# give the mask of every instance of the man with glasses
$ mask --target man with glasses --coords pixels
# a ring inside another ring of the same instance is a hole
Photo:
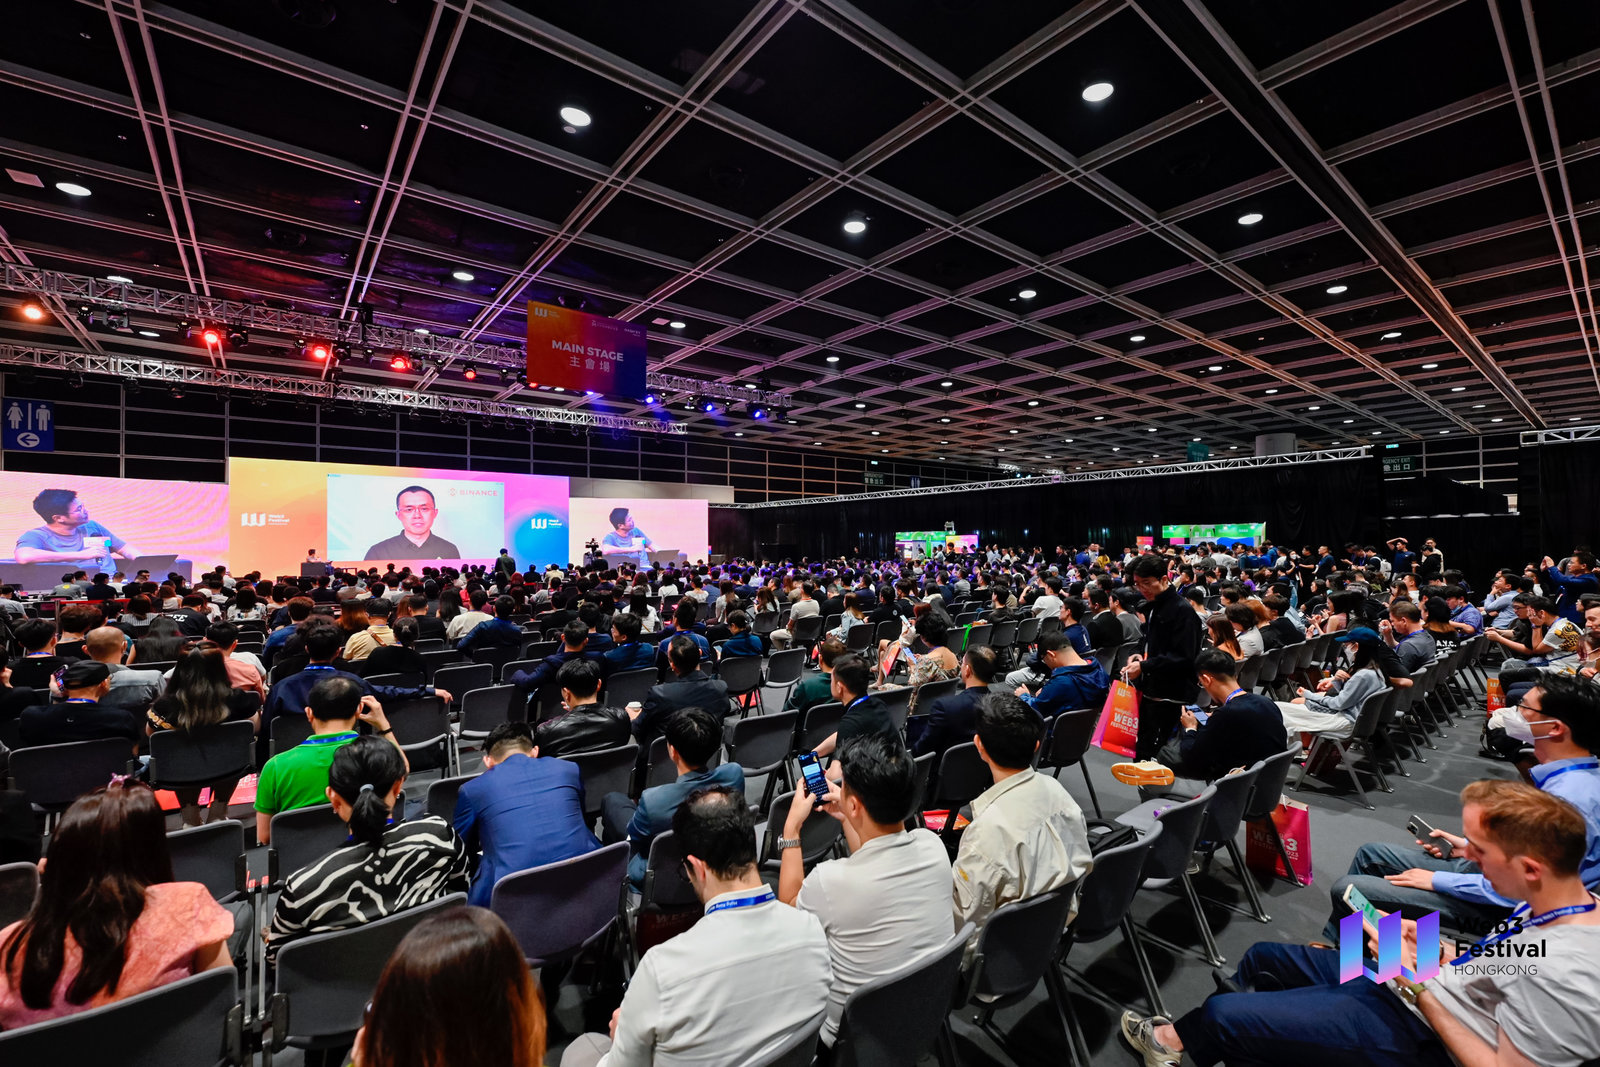
[[[401,532],[372,546],[363,557],[366,561],[383,560],[461,559],[460,551],[455,544],[431,533],[439,513],[433,491],[419,485],[410,485],[399,491],[396,500],[396,516],[401,523]]]

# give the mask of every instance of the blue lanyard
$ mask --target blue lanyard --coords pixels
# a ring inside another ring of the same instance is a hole
[[[851,708],[865,700],[867,700],[870,694],[856,698],[846,709],[847,711]]]
[[[1548,783],[1557,777],[1570,771],[1581,770],[1593,770],[1600,769],[1600,759],[1593,759],[1581,760],[1561,768],[1544,777],[1539,786],[1541,790],[1547,790]]]
[[[68,698],[63,702],[68,703],[95,703],[98,702],[91,698]]]
[[[328,744],[357,738],[361,735],[355,732],[348,732],[320,738],[308,738],[301,742],[301,744],[310,745],[317,745]]]
[[[775,894],[770,888],[766,888],[759,894],[755,896],[722,901],[711,905],[707,908],[705,914],[710,914],[721,911],[755,906],[767,903],[775,899]]]
[[[321,670],[335,670],[336,668],[331,665],[308,665],[302,669],[306,671]]]
[[[1561,917],[1594,911],[1599,904],[1592,899],[1587,904],[1562,907],[1529,918],[1524,925],[1538,927]],[[1483,939],[1473,947],[1478,948],[1494,945],[1522,931],[1523,926],[1520,925]],[[1471,949],[1450,962],[1456,967],[1473,959]],[[1514,919],[1529,906],[1525,902],[1512,911],[1510,918]]]

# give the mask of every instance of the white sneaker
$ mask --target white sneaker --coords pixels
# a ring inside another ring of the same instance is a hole
[[[1157,1026],[1170,1024],[1170,1020],[1160,1016],[1143,1017],[1131,1011],[1124,1011],[1119,1022],[1123,1037],[1134,1050],[1142,1055],[1146,1067],[1179,1067],[1182,1054],[1180,1050],[1169,1049],[1155,1039],[1153,1031]]]
[[[1171,769],[1154,760],[1115,763],[1110,770],[1114,778],[1123,783],[1138,786],[1164,786],[1173,784],[1176,776]]]

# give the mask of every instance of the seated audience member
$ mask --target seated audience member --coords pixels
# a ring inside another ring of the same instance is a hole
[[[841,822],[850,857],[821,862],[805,875],[799,833],[813,810],[813,798],[802,782],[785,817],[778,899],[817,916],[827,939],[832,975],[821,1042],[831,1048],[838,1029],[844,1002],[853,991],[946,944],[955,932],[951,914],[951,864],[943,842],[927,829],[906,830],[904,823],[914,804],[915,782],[912,758],[896,737],[871,732],[842,742],[831,778],[826,810]]]
[[[700,670],[701,650],[687,635],[681,634],[672,638],[668,656],[673,678],[665,683],[652,687],[637,714],[630,709],[634,736],[644,750],[663,732],[665,722],[677,711],[687,708],[698,708],[713,716],[720,725],[729,713],[730,704],[726,682],[708,676]]]
[[[1049,719],[1063,711],[1087,707],[1100,708],[1104,705],[1111,681],[1095,659],[1082,659],[1065,633],[1056,632],[1039,637],[1038,644],[1040,662],[1049,669],[1049,676],[1035,697],[1023,685],[1016,688],[1015,695],[1044,719]]]
[[[387,739],[400,751],[378,699],[362,691],[359,678],[338,674],[326,677],[309,691],[302,712],[310,723],[311,734],[304,742],[268,759],[260,771],[255,805],[258,842],[269,844],[271,816],[279,812],[326,803],[327,770],[338,749],[358,739],[357,721],[367,723],[378,737]]]
[[[79,657],[68,657],[56,654],[57,632],[53,623],[43,619],[26,619],[12,626],[12,632],[23,651],[22,656],[12,661],[13,685],[26,687],[41,691],[48,691],[52,674],[68,664]]]
[[[1116,620],[1123,630],[1122,643],[1139,642],[1143,641],[1143,628],[1139,618],[1139,611],[1145,599],[1138,589],[1130,586],[1123,586],[1112,591],[1112,606]]]
[[[815,599],[816,586],[812,581],[797,583],[791,594],[792,605],[790,609],[789,624],[772,632],[769,637],[775,650],[783,650],[789,648],[793,640],[793,624],[800,619],[820,615],[820,606]]]
[[[1061,632],[1066,635],[1079,655],[1087,659],[1092,656],[1094,644],[1085,624],[1090,609],[1088,605],[1081,597],[1069,596],[1063,600],[1057,616],[1062,625]]]
[[[142,636],[152,620],[156,617],[150,598],[142,594],[137,594],[129,597],[126,609],[116,620],[115,625],[131,638]]]
[[[913,712],[917,711],[921,687],[929,683],[959,678],[960,662],[955,653],[949,649],[949,627],[942,617],[929,610],[916,619],[913,630],[916,639],[912,644],[921,644],[923,648],[907,671],[907,684],[913,688],[909,701],[909,709]]]
[[[1459,585],[1445,587],[1444,596],[1450,609],[1451,625],[1464,637],[1472,637],[1484,631],[1484,621],[1482,613],[1470,603],[1469,593]]]
[[[615,747],[628,743],[632,736],[632,724],[627,712],[623,709],[600,703],[598,696],[601,680],[601,668],[594,660],[574,659],[564,664],[557,673],[557,684],[561,687],[563,711],[536,726],[535,737],[539,750],[544,756],[563,756]]]
[[[975,734],[979,705],[987,695],[997,669],[996,651],[990,646],[976,646],[968,649],[962,658],[959,676],[962,686],[961,690],[933,701],[926,713],[907,720],[907,735],[912,738],[912,750],[914,757],[934,752],[936,765],[948,748],[956,744],[966,743]]]
[[[1584,821],[1568,803],[1519,782],[1477,781],[1461,791],[1468,852],[1498,894],[1520,903],[1517,914],[1538,916],[1545,921],[1521,925],[1500,939],[1539,948],[1535,966],[1492,965],[1492,955],[1480,963],[1451,941],[1417,944],[1415,922],[1404,921],[1406,963],[1437,954],[1438,974],[1420,983],[1401,975],[1381,984],[1361,976],[1341,982],[1339,950],[1273,942],[1258,943],[1245,953],[1227,992],[1219,992],[1176,1021],[1124,1012],[1121,1033],[1149,1065],[1177,1065],[1183,1053],[1196,1065],[1313,1063],[1434,1067],[1501,1064],[1577,1067],[1600,1049],[1600,1016],[1591,1007],[1600,990],[1600,914],[1578,871],[1584,848]],[[1368,954],[1376,955],[1376,931],[1368,931]]]
[[[510,616],[516,612],[516,602],[510,595],[504,595],[496,598],[494,603],[495,615],[477,624],[454,644],[458,650],[469,655],[480,649],[520,649],[522,642],[527,636],[519,625],[511,621]]]
[[[103,626],[90,631],[85,637],[84,648],[88,658],[106,666],[111,673],[109,691],[100,702],[102,706],[124,708],[137,713],[145,710],[160,696],[166,684],[161,672],[137,670],[123,665],[121,658],[129,643],[127,636],[119,627]]]
[[[1161,748],[1156,761],[1114,764],[1111,772],[1119,781],[1143,787],[1173,787],[1158,792],[1188,798],[1198,795],[1207,783],[1223,777],[1236,768],[1248,768],[1261,760],[1284,752],[1289,742],[1278,703],[1265,696],[1244,691],[1237,683],[1237,664],[1230,655],[1217,649],[1204,649],[1195,660],[1198,682],[1213,706],[1204,725],[1187,706],[1180,715],[1180,734]]]
[[[9,1030],[66,1016],[129,998],[206,970],[233,966],[225,944],[234,931],[234,917],[199,883],[174,881],[163,814],[153,793],[147,786],[120,778],[72,803],[52,832],[46,861],[40,863],[39,891],[25,918],[0,930],[0,1028]],[[91,1051],[62,1046],[63,1057],[70,1061]]]
[[[85,635],[91,630],[104,625],[105,620],[101,608],[88,606],[73,606],[62,610],[58,617],[60,631],[57,637],[55,648],[57,654],[70,659],[81,659],[87,657],[83,645]]]
[[[1224,614],[1219,612],[1206,618],[1204,624],[1212,647],[1224,652],[1240,662],[1245,657],[1239,645],[1236,631]]]
[[[495,881],[506,875],[585,854],[600,846],[584,820],[584,790],[578,764],[541,754],[525,721],[498,724],[485,741],[483,761],[485,772],[462,785],[454,811],[453,827],[462,840],[470,842],[475,834],[483,852],[469,894],[469,904],[488,906]]]
[[[643,630],[643,621],[639,616],[624,611],[613,614],[611,627],[614,646],[602,653],[605,671],[609,673],[654,668],[657,649],[639,639]]]
[[[1571,673],[1578,666],[1583,646],[1583,629],[1558,613],[1554,601],[1547,597],[1537,596],[1528,600],[1528,618],[1532,628],[1532,636],[1525,650],[1517,647],[1500,631],[1490,631],[1487,638],[1505,647],[1507,652],[1525,656],[1520,659],[1508,655],[1501,665],[1500,674],[1503,685],[1520,678],[1526,680],[1538,673],[1528,668],[1553,670],[1558,673]]]
[[[972,922],[980,929],[998,907],[1078,882],[1093,866],[1086,823],[1079,806],[1055,778],[1032,770],[1032,761],[1046,731],[1037,714],[1017,698],[995,693],[980,704],[975,739],[978,753],[990,770],[994,784],[972,802],[973,820],[963,833],[953,868],[954,925]],[[1068,917],[1077,912],[1075,902]]]
[[[759,657],[765,654],[761,638],[750,629],[750,621],[748,613],[739,608],[728,614],[726,622],[730,633],[729,638],[719,648],[719,658],[744,657],[752,656]]]
[[[656,667],[660,670],[669,670],[668,649],[672,637],[682,634],[700,647],[702,661],[708,660],[712,653],[712,647],[697,619],[698,608],[696,602],[685,597],[674,609],[672,625],[664,626],[661,631],[662,635],[657,645]]]
[[[802,716],[813,707],[831,701],[833,697],[831,692],[833,664],[846,651],[844,643],[836,637],[827,636],[820,641],[818,647],[818,674],[806,673],[791,690],[782,710],[796,710]]]
[[[355,663],[366,659],[378,648],[395,644],[397,639],[388,621],[391,605],[383,598],[371,598],[361,605],[366,622],[365,626],[351,633],[343,649],[343,659],[348,663]],[[355,607],[347,604],[340,618],[355,617]]]
[[[274,952],[286,939],[358,926],[468,888],[468,858],[463,843],[443,818],[428,815],[395,823],[391,812],[403,789],[408,764],[397,746],[380,737],[359,737],[335,750],[324,788],[325,797],[349,829],[349,843],[287,877],[277,900],[266,939]]]
[[[228,721],[245,720],[259,726],[259,699],[252,693],[231,687],[223,656],[218,650],[197,650],[183,654],[174,669],[164,694],[146,711],[147,733],[173,729],[190,736],[203,737],[210,728]],[[208,817],[213,821],[227,818],[228,803],[241,776],[235,775],[208,783],[212,793]],[[202,785],[173,788],[180,802],[183,825],[199,825],[201,821],[199,802]]]
[[[1092,614],[1085,625],[1094,650],[1114,649],[1126,641],[1125,632],[1115,613],[1111,609],[1111,599],[1109,591],[1097,585],[1093,585],[1086,591]]]
[[[463,1067],[537,1067],[543,1063],[546,1037],[546,1013],[521,948],[501,918],[482,907],[457,907],[423,919],[399,943],[380,976],[361,1030],[351,1051],[351,1067],[410,1067],[446,1063]],[[474,1019],[469,1035],[463,1033],[461,1020]]]
[[[410,617],[416,621],[420,640],[442,640],[446,638],[445,622],[436,615],[429,615],[429,597],[422,594],[413,594],[404,602],[410,609]]]
[[[628,840],[631,846],[627,877],[634,889],[642,889],[651,843],[655,836],[671,828],[673,812],[694,791],[716,785],[743,792],[744,776],[741,766],[730,762],[708,769],[708,764],[723,744],[720,718],[700,708],[686,708],[673,713],[664,723],[668,758],[678,772],[673,782],[644,789],[636,806],[622,793],[611,793],[602,798],[602,825],[606,842]]]
[[[573,618],[562,627],[562,647],[545,658],[530,671],[520,670],[513,673],[508,682],[533,699],[546,686],[556,681],[557,674],[564,664],[574,659],[587,659],[599,662],[602,654],[588,648],[589,633],[586,626],[579,620]]]
[[[359,692],[382,700],[399,701],[438,696],[448,703],[452,698],[448,692],[428,685],[414,686],[371,685],[359,676],[336,668],[334,662],[345,642],[344,634],[335,627],[324,625],[304,632],[304,645],[309,661],[305,668],[274,683],[264,705],[262,720],[264,729],[279,715],[300,715],[308,705],[308,695],[314,687],[329,678],[344,678],[355,684]]]
[[[396,643],[377,646],[360,664],[361,675],[368,678],[391,674],[408,674],[419,678],[426,677],[425,664],[415,647],[420,635],[416,618],[406,617],[395,621],[391,626]]]
[[[1309,736],[1322,732],[1334,737],[1350,737],[1364,700],[1385,687],[1386,677],[1378,650],[1388,651],[1377,632],[1365,627],[1357,627],[1345,636],[1346,649],[1354,656],[1348,679],[1334,692],[1314,692],[1301,688],[1293,702],[1277,702],[1286,730],[1301,733],[1303,743],[1309,743]]]
[[[171,662],[189,646],[189,639],[183,635],[177,622],[165,616],[159,616],[152,619],[143,636],[135,640],[135,644],[126,661],[128,665]]]
[[[1281,646],[1289,646],[1299,644],[1305,640],[1304,632],[1288,617],[1290,605],[1287,597],[1272,593],[1263,598],[1262,603],[1268,612],[1269,620],[1263,629],[1276,635]]]
[[[1337,918],[1348,912],[1342,897],[1352,883],[1378,907],[1402,910],[1409,918],[1438,910],[1447,926],[1478,933],[1503,919],[1514,903],[1498,892],[1469,854],[1468,839],[1436,829],[1433,836],[1449,842],[1453,855],[1446,860],[1432,841],[1418,842],[1418,847],[1370,843],[1359,847],[1346,875],[1332,886],[1334,913],[1327,930],[1337,931]],[[1600,751],[1600,692],[1587,683],[1561,676],[1545,676],[1521,698],[1519,705],[1505,710],[1507,735],[1533,747],[1537,763],[1528,772],[1535,786],[1572,804],[1582,817],[1588,832],[1578,871],[1587,884],[1600,884],[1600,770],[1594,755]]]
[[[1253,610],[1243,602],[1229,605],[1225,608],[1223,614],[1234,630],[1242,658],[1264,655],[1265,649],[1265,641],[1258,625],[1258,620]]]
[[[265,671],[255,653],[238,651],[239,630],[235,624],[223,622],[214,624],[206,629],[205,644],[221,652],[231,685],[235,688],[249,691],[264,699],[265,693]]]
[[[470,610],[462,611],[449,621],[446,627],[446,639],[452,642],[458,642],[477,626],[493,618],[484,609],[488,602],[488,594],[483,588],[477,587],[470,590],[467,595],[467,601],[470,605]]]
[[[142,723],[128,707],[101,706],[100,701],[110,691],[110,673],[107,665],[84,659],[66,668],[61,687],[65,697],[64,702],[34,706],[21,711],[18,724],[19,744],[24,747],[61,744],[105,738],[124,738],[135,746],[145,737]]]
[[[742,791],[712,785],[695,791],[676,807],[670,826],[685,856],[685,873],[706,913],[692,928],[646,951],[612,1020],[611,1037],[584,1033],[563,1052],[562,1067],[619,1067],[636,1064],[748,1064],[766,1062],[793,1034],[816,1027],[828,1004],[830,977],[829,946],[816,916],[778,904],[758,873],[754,822]]]
[[[277,626],[265,639],[262,654],[269,662],[312,613],[316,605],[309,597],[293,596],[288,599],[282,611],[283,624]]]
[[[1432,634],[1423,629],[1421,609],[1413,602],[1406,600],[1398,600],[1389,606],[1389,616],[1383,628],[1383,636],[1393,647],[1401,667],[1408,675],[1436,661],[1437,647]]]
[[[181,598],[181,606],[174,612],[180,631],[184,636],[194,638],[203,637],[206,629],[214,620],[213,615],[220,616],[215,607],[203,593],[191,593]]]
[[[48,691],[38,696],[32,688],[12,684],[12,672],[9,664],[14,662],[2,648],[0,648],[0,724],[8,723],[16,720],[25,709],[49,699]]]
[[[835,659],[831,683],[831,694],[845,709],[836,732],[818,744],[815,751],[820,756],[832,755],[838,746],[852,738],[869,734],[893,735],[898,740],[899,734],[882,700],[869,692],[872,668],[866,657],[853,653],[847,653]]]

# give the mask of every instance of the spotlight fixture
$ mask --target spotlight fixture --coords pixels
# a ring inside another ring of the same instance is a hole
[[[409,372],[412,368],[412,362],[404,353],[394,353],[389,360],[389,369],[399,372]]]
[[[1330,295],[1338,295],[1348,291],[1348,286],[1341,284],[1327,287],[1326,293]]]
[[[751,418],[758,420],[762,420],[767,418],[768,414],[767,410],[762,407],[758,406],[751,409]]]
[[[22,309],[22,314],[25,319],[32,322],[38,322],[44,320],[46,313],[42,307],[36,303],[31,302],[24,305]]]
[[[1037,291],[1031,288],[1026,288],[1019,291],[1017,295],[1019,299],[1030,300],[1037,296]]]
[[[679,320],[673,320],[668,323],[670,329],[680,330],[685,329],[687,325],[686,322]]]
[[[1109,98],[1114,92],[1114,86],[1108,82],[1096,82],[1085,87],[1081,92],[1081,96],[1084,101],[1092,103],[1100,103]]]
[[[529,385],[529,380],[525,372],[516,374],[516,379],[519,384],[525,387]]]
[[[222,330],[216,327],[201,327],[197,329],[191,328],[187,333],[188,339],[198,339],[208,348],[220,347],[224,338],[224,334]]]
[[[657,403],[659,398],[654,393],[647,393],[643,398],[643,402],[648,405],[653,405]]]
[[[566,125],[575,128],[581,128],[589,126],[592,122],[592,117],[586,110],[572,105],[560,107],[559,116]]]
[[[247,347],[249,342],[249,336],[247,331],[239,327],[228,329],[226,333],[228,346],[232,348],[239,349]]]
[[[837,355],[829,355],[825,358],[825,362],[832,364],[836,364],[840,362],[840,357]]]
[[[849,235],[860,235],[866,231],[868,223],[868,217],[860,212],[853,212],[847,216],[842,225],[843,231]]]
[[[171,386],[170,394],[173,399],[182,399],[185,394],[183,385],[180,383],[176,383]]]
[[[858,402],[853,405],[855,409],[864,409],[868,406],[863,402]]]
[[[1402,331],[1390,331],[1381,335],[1381,339],[1386,340],[1392,340],[1400,338],[1402,335]]]
[[[118,274],[106,275],[105,280],[108,282],[122,284],[132,284],[133,278]]]
[[[1142,342],[1146,340],[1146,336],[1141,334],[1134,334],[1128,339],[1132,342],[1137,343]]]
[[[326,361],[333,356],[332,346],[326,341],[303,341],[303,353],[306,357],[318,361]]]
[[[1421,365],[1421,369],[1426,370],[1433,370],[1438,368],[1439,364],[1437,363],[1429,363]]]
[[[467,364],[463,370],[463,378],[468,381],[475,381],[478,375],[476,367],[471,364]]]

